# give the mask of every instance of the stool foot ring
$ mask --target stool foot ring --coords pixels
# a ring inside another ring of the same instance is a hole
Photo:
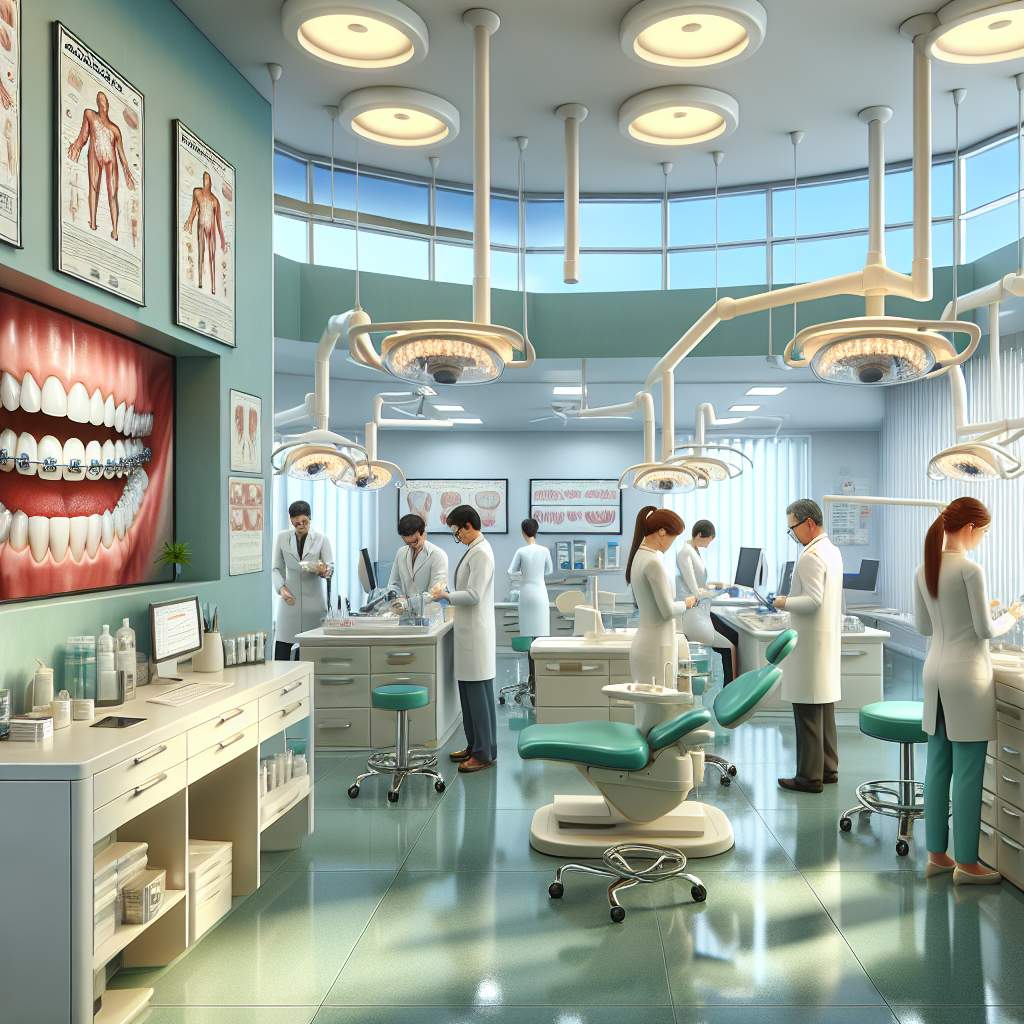
[[[914,821],[924,817],[924,784],[913,779],[873,780],[860,784],[854,792],[859,804],[844,811],[839,819],[840,832],[852,832],[854,817],[866,819],[875,814],[896,818],[898,822],[898,833],[896,845],[896,853],[902,857],[908,855],[913,837]]]

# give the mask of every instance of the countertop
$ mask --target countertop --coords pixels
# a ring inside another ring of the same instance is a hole
[[[356,626],[342,634],[326,634],[321,626],[296,635],[296,639],[300,644],[304,643],[314,646],[338,644],[338,645],[386,643],[397,641],[411,643],[435,640],[450,631],[454,627],[451,621],[439,620],[432,624],[430,628],[424,631],[404,631],[400,628],[390,631],[360,632]]]
[[[749,624],[739,617],[738,611],[729,609],[723,609],[721,615],[723,619],[749,635],[762,639],[770,639],[777,636],[782,630],[768,630],[752,628]],[[890,637],[889,632],[865,626],[864,631],[854,632],[843,632],[842,637],[843,641],[855,642],[861,640],[872,642],[881,642]]]

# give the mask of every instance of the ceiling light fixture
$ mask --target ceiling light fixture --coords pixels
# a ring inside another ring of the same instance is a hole
[[[680,85],[654,88],[635,95],[626,100],[619,109],[619,126],[623,134],[630,138],[650,145],[665,146],[683,146],[706,142],[729,135],[736,129],[739,119],[739,105],[735,98],[720,90],[699,86]]]
[[[422,18],[400,0],[358,0],[352,3],[341,0],[285,0],[281,13],[284,36],[301,49],[328,63],[361,69],[383,69],[423,60],[429,47],[428,29]]]
[[[781,394],[788,389],[784,386],[752,386],[746,390],[745,395],[756,397],[773,397]]]
[[[767,15],[763,6],[755,0],[644,0],[624,15],[620,27],[620,40],[623,51],[630,57],[648,63],[671,67],[704,67],[751,56],[763,42],[767,25]]]
[[[1024,56],[1024,4],[1019,1],[994,3],[990,0],[951,0],[935,14],[916,15],[900,26],[902,31],[911,36],[923,35],[930,55],[945,62],[961,64],[981,64],[1008,61]]]
[[[461,412],[465,411],[463,406],[459,405],[447,405],[435,404],[434,407],[437,412]]]
[[[557,385],[552,388],[552,393],[557,396],[573,396],[578,397],[583,395],[583,385],[577,385],[567,386]]]
[[[728,408],[728,412],[747,413],[757,412],[761,407],[760,405],[750,404],[734,404]],[[724,422],[720,420],[719,422]]]
[[[483,422],[481,418],[473,417],[466,417],[462,418],[452,418],[451,423],[458,425],[479,425]]]
[[[353,133],[371,141],[391,146],[409,148],[450,142],[458,135],[460,127],[459,111],[450,103],[441,97],[415,89],[388,86],[366,88],[354,91],[343,98],[340,105],[341,116],[346,127]]]

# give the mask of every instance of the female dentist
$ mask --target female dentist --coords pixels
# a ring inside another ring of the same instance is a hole
[[[683,520],[674,512],[668,509],[645,506],[637,514],[633,540],[625,572],[626,581],[630,584],[639,612],[639,626],[630,647],[630,670],[634,682],[675,688],[677,684],[678,664],[678,641],[675,619],[696,605],[697,597],[689,596],[683,601],[675,601],[662,558],[685,528]]]
[[[988,740],[996,739],[995,688],[987,641],[1008,631],[1024,614],[1021,604],[1015,602],[1001,617],[992,619],[983,569],[965,556],[980,545],[992,520],[985,506],[971,497],[956,498],[941,512],[928,531],[924,547],[924,562],[915,576],[915,616],[918,632],[930,638],[923,674],[924,688],[923,730],[929,735],[924,801],[928,860],[925,873],[927,878],[952,871],[954,884],[992,884],[1000,882],[1001,874],[978,863],[983,777]],[[951,781],[954,860],[946,853],[949,839],[948,816]]]
[[[520,525],[525,545],[517,549],[508,570],[509,575],[522,574],[519,601],[519,631],[521,636],[532,637],[550,636],[550,608],[545,576],[554,572],[549,548],[538,544],[536,540],[539,524],[534,518],[525,518]]]

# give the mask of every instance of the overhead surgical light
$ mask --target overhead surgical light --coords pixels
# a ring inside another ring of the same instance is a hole
[[[917,15],[903,24],[900,30],[910,35],[924,34],[930,55],[946,62],[962,64],[981,64],[1008,61],[1024,56],[1024,2],[995,2],[991,0],[951,0],[935,14]]]
[[[1020,460],[998,444],[978,442],[965,442],[946,449],[933,456],[928,465],[928,477],[934,480],[949,479],[972,482],[1012,477],[1020,472],[1022,465]]]
[[[452,141],[460,131],[460,116],[456,107],[441,97],[415,89],[386,86],[360,89],[346,95],[340,103],[340,115],[347,129],[360,137],[382,144],[407,148],[439,144]]]
[[[668,67],[704,67],[750,56],[760,47],[765,35],[768,18],[764,7],[755,0],[644,0],[624,15],[620,27],[620,40],[623,51],[629,56],[644,62]]]
[[[632,96],[621,105],[618,116],[620,129],[627,137],[650,145],[665,146],[679,146],[703,143],[731,134],[736,128],[739,120],[739,105],[735,98],[720,90],[690,85],[674,85],[651,89]]]
[[[636,490],[658,493],[685,493],[708,487],[708,478],[688,468],[672,466],[665,464],[651,464],[646,466],[642,465],[630,468],[627,473],[633,472],[631,484],[626,482],[626,474],[620,480],[620,487],[632,486]]]

